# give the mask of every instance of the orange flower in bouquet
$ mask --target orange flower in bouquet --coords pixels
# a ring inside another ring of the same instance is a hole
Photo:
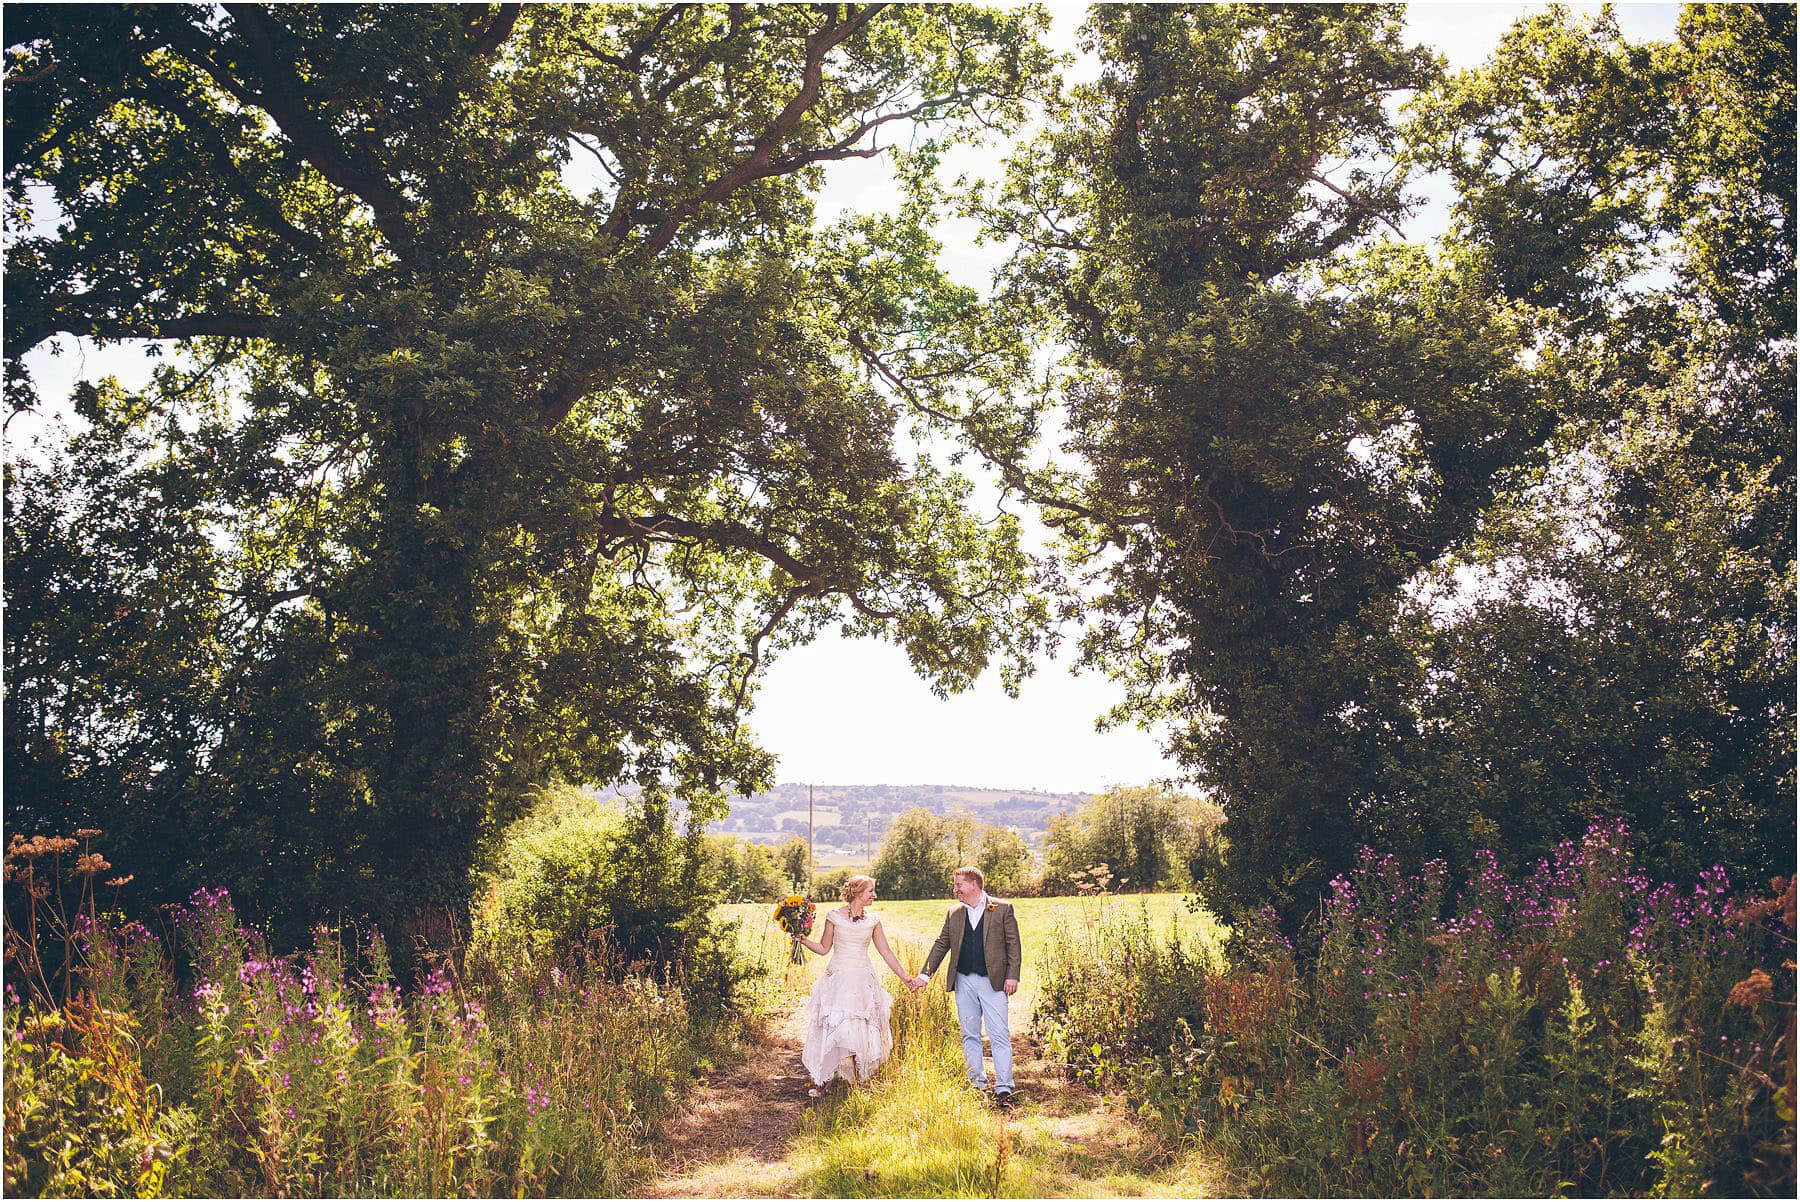
[[[813,902],[804,896],[792,895],[777,905],[773,917],[776,924],[786,933],[796,938],[810,934],[813,927],[815,910]],[[802,963],[803,955],[799,942],[792,944],[792,963]]]

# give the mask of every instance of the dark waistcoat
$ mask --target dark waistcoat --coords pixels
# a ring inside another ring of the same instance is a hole
[[[958,974],[971,973],[986,977],[987,972],[984,931],[980,928],[970,929],[966,927],[967,917],[965,912],[964,918],[965,928],[954,972]],[[993,920],[993,916],[989,914],[983,916],[983,924]]]

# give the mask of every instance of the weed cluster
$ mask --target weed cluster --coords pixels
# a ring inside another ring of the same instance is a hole
[[[1488,855],[1452,901],[1442,864],[1406,872],[1394,858],[1366,851],[1354,871],[1336,880],[1321,909],[1319,955],[1302,967],[1268,919],[1242,925],[1228,965],[1128,921],[1065,940],[1048,964],[1037,1020],[1048,1046],[1093,1085],[1122,1090],[1169,1134],[1201,1131],[1233,1160],[1247,1190],[1294,1195],[1792,1194],[1794,1183],[1794,883],[1777,879],[1769,895],[1734,890],[1716,868],[1689,889],[1649,882],[1634,866],[1625,829],[1599,824],[1515,881]]]
[[[684,983],[632,972],[603,938],[560,960],[522,959],[508,971],[467,980],[447,958],[403,994],[379,931],[356,936],[320,927],[310,948],[289,956],[271,956],[259,931],[241,924],[224,890],[200,890],[176,912],[172,939],[95,910],[90,890],[62,925],[48,862],[37,856],[23,903],[51,908],[9,932],[8,1004],[5,1014],[5,1185],[11,1194],[222,1196],[620,1194],[640,1169],[651,1132],[722,1033],[722,1024],[692,1016]],[[36,936],[61,931],[68,945],[51,955],[37,950]],[[27,846],[21,856],[8,878],[24,882]],[[64,966],[61,975],[40,971],[46,961]]]

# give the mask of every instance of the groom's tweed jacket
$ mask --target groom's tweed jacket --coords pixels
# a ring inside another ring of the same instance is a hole
[[[1003,989],[1005,981],[1021,979],[1022,949],[1016,915],[1010,903],[990,897],[979,928],[982,937],[988,979],[996,990]],[[959,902],[947,914],[942,931],[927,955],[922,972],[930,977],[947,956],[952,968],[946,975],[946,989],[955,991],[955,965],[960,954],[963,939],[969,929],[967,909]]]

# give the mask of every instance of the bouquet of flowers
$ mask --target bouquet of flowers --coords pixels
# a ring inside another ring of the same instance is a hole
[[[792,895],[777,905],[773,916],[776,924],[786,933],[794,937],[810,935],[814,920],[814,903],[803,896]],[[797,964],[803,961],[803,952],[799,942],[792,944],[791,962]]]

